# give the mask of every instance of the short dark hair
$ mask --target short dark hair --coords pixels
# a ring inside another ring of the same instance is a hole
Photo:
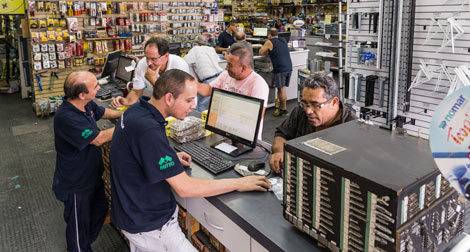
[[[228,51],[228,53],[233,55],[239,57],[239,61],[246,65],[252,66],[252,59],[253,55],[251,53],[244,44],[240,42],[241,43],[236,43],[232,44]]]
[[[274,37],[278,36],[278,30],[275,28],[271,28],[268,30],[268,34]]]
[[[232,20],[229,22],[229,26],[236,25],[238,25],[238,22],[236,20]]]
[[[181,70],[177,69],[170,69],[172,70],[165,71],[157,80],[154,86],[153,93],[153,98],[159,99],[165,95],[165,94],[170,93],[174,96],[175,100],[183,91],[187,80],[192,81],[196,79],[189,74]]]
[[[169,45],[168,41],[158,37],[150,37],[145,44],[144,50],[144,52],[146,48],[151,45],[155,46],[158,48],[158,52],[160,56],[165,54],[168,53],[169,53]]]
[[[67,98],[72,99],[76,99],[81,93],[85,93],[86,94],[89,92],[87,87],[85,83],[81,82],[79,83],[75,83],[73,78],[70,78],[70,76],[75,73],[73,72],[68,75],[67,76],[64,83],[64,93]]]
[[[235,34],[235,39],[236,41],[240,41],[245,40],[246,36],[244,32],[242,36],[241,35],[240,37],[238,33]]]
[[[318,88],[323,88],[325,93],[325,98],[327,99],[331,99],[334,97],[338,97],[339,99],[339,91],[336,83],[334,79],[326,74],[313,74],[315,75],[311,76],[304,81],[303,86],[305,88],[317,89]]]

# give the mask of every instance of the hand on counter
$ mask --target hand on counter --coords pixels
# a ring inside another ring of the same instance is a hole
[[[271,188],[271,185],[267,178],[263,176],[249,176],[238,179],[240,180],[240,184],[237,190],[237,191],[241,192],[258,190],[256,191],[266,191]]]
[[[277,153],[273,153],[270,158],[269,160],[269,164],[271,169],[272,170],[276,173],[279,173],[280,171],[280,166],[283,165],[284,159],[283,161],[284,157],[283,152],[279,152]]]

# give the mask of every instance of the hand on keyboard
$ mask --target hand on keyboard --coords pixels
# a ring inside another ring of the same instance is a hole
[[[191,161],[191,156],[188,154],[184,152],[178,152],[177,155],[181,164],[183,165],[181,166],[186,166],[186,167],[190,165]]]

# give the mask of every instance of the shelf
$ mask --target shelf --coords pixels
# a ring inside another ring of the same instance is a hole
[[[94,38],[84,38],[84,40],[89,41],[107,40],[112,40],[125,39],[129,39],[133,37],[131,36],[127,36],[129,37],[110,37]]]
[[[335,56],[328,56],[316,55],[314,56],[318,56],[324,58],[339,59],[339,57]]]
[[[309,46],[322,47],[335,48],[339,48],[339,46],[335,45],[318,45],[314,44],[312,45],[306,45]]]

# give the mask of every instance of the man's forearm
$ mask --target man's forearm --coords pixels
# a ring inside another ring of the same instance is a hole
[[[100,146],[105,143],[111,141],[114,131],[114,127],[112,128],[100,131],[98,135],[90,144],[97,146]]]
[[[221,53],[228,50],[228,48],[224,48],[219,46],[216,46],[216,51],[217,53]]]
[[[104,113],[102,117],[104,119],[112,119],[117,118],[121,116],[123,112],[118,110],[114,110],[112,109],[106,108]]]
[[[137,91],[133,90],[131,90],[128,94],[126,98],[125,98],[127,101],[128,105],[131,105],[137,102],[141,95],[142,94],[138,94]],[[143,93],[143,89],[142,92],[140,93]]]
[[[286,141],[286,139],[282,137],[278,136],[275,136],[272,146],[272,153],[280,153],[284,151],[284,144]]]
[[[202,96],[207,96],[211,95],[212,89],[212,87],[208,84],[198,83],[198,94]]]

